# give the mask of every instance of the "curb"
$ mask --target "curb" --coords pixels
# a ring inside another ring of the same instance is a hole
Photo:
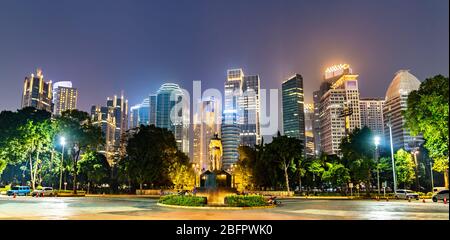
[[[173,208],[193,209],[199,209],[218,210],[243,210],[262,209],[274,208],[277,206],[273,205],[266,206],[250,207],[223,207],[203,206],[187,206],[171,205],[159,203],[156,204],[159,206]]]

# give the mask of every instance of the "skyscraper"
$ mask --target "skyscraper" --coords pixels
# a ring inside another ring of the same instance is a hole
[[[225,105],[223,111],[222,125],[221,127],[222,135],[223,155],[222,159],[223,163],[223,168],[227,169],[238,160],[238,148],[240,144],[240,134],[239,117],[238,113],[240,110],[239,102],[242,95],[242,84],[244,75],[242,69],[232,69],[227,71],[227,79],[224,86],[224,98]]]
[[[305,125],[304,100],[303,83],[303,79],[300,74],[296,74],[287,80],[282,83],[282,104],[283,126],[284,135],[295,138],[301,140],[303,145],[305,145]]]
[[[184,98],[184,94],[182,90],[178,84],[168,83],[164,83],[157,92],[156,101],[156,126],[158,127],[167,129],[173,132],[179,150],[185,152],[183,153],[189,154],[189,128],[190,122],[189,107],[186,106],[187,102]]]
[[[24,79],[24,83],[22,99],[21,108],[29,107],[33,107],[37,109],[47,111],[51,113],[53,109],[52,98],[53,98],[52,94],[52,81],[47,81],[49,82],[44,81],[44,77],[41,69],[37,69],[36,75],[32,74]]]
[[[305,104],[304,110],[305,122],[305,144],[306,154],[310,156],[314,156],[315,154],[315,146],[314,125],[314,105],[312,104]]]
[[[360,100],[360,105],[361,123],[361,127],[365,126],[371,129],[372,133],[380,136],[384,136],[383,115],[384,100],[380,99],[372,98],[365,98]]]
[[[125,133],[128,128],[128,100],[126,100],[122,94],[119,99],[116,95],[112,98],[107,98],[106,106],[91,106],[91,117],[93,125],[97,125],[101,127],[102,131],[105,136],[106,140],[105,145],[103,150],[108,161],[111,165],[117,162],[120,158],[122,153],[121,151],[123,143],[123,138]]]
[[[321,94],[320,91],[314,91],[313,94],[313,106],[314,110],[313,121],[312,125],[313,125],[314,146],[314,153],[317,157],[321,152],[321,139],[320,134],[321,136],[320,127],[320,98]]]
[[[77,108],[77,102],[78,94],[77,89],[72,87],[72,82],[68,81],[61,81],[53,84],[53,113],[58,116],[63,112],[68,110],[72,110]]]
[[[405,119],[401,112],[407,109],[407,99],[410,92],[419,89],[421,82],[407,70],[399,70],[392,81],[387,90],[383,110],[384,131],[386,142],[390,141],[389,123],[392,127],[392,132],[393,146],[395,150],[402,148],[408,151],[422,144],[424,139],[420,136],[411,136],[410,132],[405,125],[406,120]]]
[[[149,102],[150,100],[149,98],[145,98],[140,104],[135,105],[130,108],[130,128],[135,128],[140,126],[141,125],[150,125],[150,106]]]
[[[210,156],[209,149],[209,145],[210,141],[216,133],[220,136],[220,123],[221,114],[219,108],[219,102],[212,97],[207,99],[203,99],[198,102],[199,106],[198,111],[194,116],[194,121],[193,130],[194,134],[193,143],[193,162],[199,164],[200,169],[207,169],[209,156]]]
[[[149,125],[155,125],[156,127],[156,105],[157,95],[155,94],[150,94],[149,97]]]
[[[338,154],[340,149],[339,148],[342,138],[352,131],[356,128],[361,128],[360,111],[359,96],[358,83],[357,79],[358,75],[353,74],[349,64],[341,64],[328,68],[325,72],[324,83],[321,85],[329,87],[329,90],[322,94],[320,102],[320,133],[322,151],[328,154]]]
[[[243,146],[248,146],[253,147],[260,142],[261,138],[260,129],[260,81],[259,76],[255,75],[250,76],[244,76],[242,83],[242,95],[239,100],[239,107],[240,111],[238,112],[240,123],[239,121],[240,129],[240,144]]]

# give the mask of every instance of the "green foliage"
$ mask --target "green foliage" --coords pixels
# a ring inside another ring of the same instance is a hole
[[[81,159],[78,163],[78,174],[85,178],[86,182],[90,182],[96,184],[100,184],[107,181],[110,174],[110,167],[104,155],[100,154],[97,152],[89,150],[82,154]]]
[[[165,129],[152,126],[141,126],[133,130],[135,132],[128,138],[126,149],[127,154],[119,163],[119,169],[122,177],[131,181],[132,183],[142,185],[147,183],[159,186],[173,184],[177,188],[182,188],[187,186],[191,186],[193,178],[191,178],[192,170],[189,165],[189,158],[177,149],[176,143],[173,133]]]
[[[347,184],[350,180],[350,174],[349,169],[346,168],[343,164],[337,163],[326,163],[326,169],[323,173],[322,175],[322,179],[323,181],[327,181],[331,183],[335,186],[342,186]]]
[[[415,177],[415,164],[412,155],[408,152],[402,149],[400,149],[395,153],[394,157],[395,161],[395,166],[397,178],[397,182],[405,184],[407,186],[408,186],[414,181]]]
[[[343,164],[349,168],[350,172],[350,176],[353,182],[364,182],[366,186],[370,186],[371,174],[372,169],[376,167],[373,157],[374,157],[374,153],[373,136],[372,132],[366,126],[362,129],[356,129],[348,135],[348,137],[343,138],[340,147],[342,156]],[[367,194],[369,194],[369,188],[365,188],[367,189]]]
[[[448,131],[449,109],[449,78],[441,75],[434,76],[436,77],[426,79],[420,86],[419,90],[413,91],[409,94],[407,104],[407,109],[404,113],[406,124],[413,134],[417,134],[422,133],[425,140],[425,146],[429,152],[430,156],[435,160],[434,170],[439,172],[444,173],[445,184],[448,188],[448,171],[449,161],[448,154],[449,136]]]
[[[259,195],[231,195],[233,196],[229,196],[225,197],[225,204],[229,206],[236,207],[250,207],[261,206],[265,206],[267,205],[267,201],[265,200],[263,196]]]
[[[207,201],[206,197],[193,196],[189,195],[181,195],[183,196],[177,195],[166,195],[168,196],[163,196],[159,199],[159,203],[170,205],[187,206],[202,206],[206,205],[206,201]]]

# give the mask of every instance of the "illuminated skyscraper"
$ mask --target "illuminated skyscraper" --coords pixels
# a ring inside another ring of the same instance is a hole
[[[219,106],[220,103],[212,97],[210,98],[201,100],[198,102],[199,106],[198,112],[194,116],[194,121],[193,130],[194,134],[193,145],[193,163],[198,163],[201,169],[206,169],[208,165],[208,160],[210,155],[209,150],[209,145],[210,141],[216,133],[220,136],[220,123],[221,114]]]
[[[150,114],[150,106],[149,102],[150,100],[149,98],[145,98],[142,102],[142,103],[135,105],[130,108],[130,128],[135,128],[140,126],[141,125],[150,125],[150,118],[149,120]]]
[[[224,86],[224,98],[225,105],[223,111],[223,120],[221,128],[222,132],[223,158],[223,168],[227,169],[238,160],[238,148],[240,144],[240,134],[239,117],[238,113],[240,110],[239,102],[242,95],[242,84],[244,75],[242,69],[233,69],[227,71],[227,79]]]
[[[102,131],[105,136],[105,145],[103,150],[108,161],[111,165],[117,162],[120,158],[122,153],[121,150],[124,143],[122,140],[128,127],[128,100],[126,100],[122,94],[119,99],[116,95],[112,98],[107,98],[106,106],[91,106],[91,118],[93,125],[97,125],[101,127]]]
[[[260,143],[261,138],[260,129],[260,80],[258,75],[254,75],[250,76],[244,76],[242,83],[242,95],[239,100],[239,111],[240,139],[240,144],[243,146],[248,146],[253,147]]]
[[[157,95],[155,94],[150,94],[149,97],[149,125],[154,125],[156,126],[156,106]]]
[[[384,100],[380,99],[370,98],[360,99],[361,128],[365,126],[371,129],[372,133],[380,136],[384,136],[383,115]]]
[[[61,81],[53,84],[53,106],[54,110],[53,113],[57,116],[61,115],[61,113],[68,110],[72,110],[77,108],[77,102],[78,94],[77,89],[72,87],[72,82],[68,81]]]
[[[422,136],[411,136],[410,132],[405,125],[406,120],[401,112],[407,109],[407,100],[409,93],[415,90],[418,90],[421,84],[419,80],[407,70],[399,70],[396,74],[389,87],[386,93],[385,102],[383,110],[384,131],[386,143],[389,143],[390,137],[389,124],[392,124],[392,134],[394,151],[400,148],[403,148],[408,151],[422,144],[423,140]]]
[[[306,154],[311,156],[316,154],[315,153],[315,144],[314,127],[313,129],[314,121],[314,108],[313,104],[305,104],[304,110],[305,122],[305,144]]]
[[[178,84],[168,83],[164,83],[157,92],[156,101],[156,126],[158,127],[167,129],[173,132],[179,150],[189,155],[189,137],[190,113],[187,99],[184,99],[184,93]]]
[[[353,74],[349,64],[341,64],[328,68],[325,72],[324,82],[322,85],[321,90],[322,94],[320,102],[320,133],[322,151],[328,154],[339,154],[339,146],[343,137],[344,137],[356,128],[361,128],[359,94],[357,79],[358,75]],[[329,88],[326,92],[323,90]]]
[[[302,141],[303,147],[305,144],[305,117],[304,110],[305,108],[304,103],[303,80],[302,76],[300,74],[296,74],[287,80],[282,83],[282,104],[283,126],[284,135],[291,137],[296,138]]]
[[[321,136],[320,127],[320,99],[321,95],[320,91],[314,91],[313,94],[313,102],[314,102],[313,106],[314,110],[313,121],[312,126],[313,126],[314,146],[314,153],[317,157],[321,152],[321,141],[320,134]]]
[[[29,107],[33,107],[40,110],[44,110],[52,113],[53,108],[52,99],[53,98],[52,94],[52,81],[45,82],[43,74],[41,69],[37,69],[36,75],[32,74],[24,79],[24,83],[22,99],[21,108]]]

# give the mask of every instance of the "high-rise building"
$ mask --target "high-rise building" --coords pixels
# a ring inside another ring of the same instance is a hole
[[[220,129],[221,114],[219,106],[220,103],[212,97],[211,98],[203,99],[198,102],[198,112],[194,116],[193,133],[194,131],[193,146],[193,163],[198,163],[201,169],[207,169],[208,165],[208,160],[210,155],[209,150],[209,145],[210,141],[217,133],[219,137],[221,128]]]
[[[101,127],[102,131],[105,136],[106,140],[104,148],[102,151],[104,151],[108,161],[111,165],[117,162],[120,158],[122,153],[121,150],[124,143],[123,139],[124,135],[128,128],[128,100],[126,100],[122,94],[119,99],[116,95],[112,98],[107,98],[106,106],[91,106],[91,117],[93,125],[97,125]]]
[[[341,64],[328,68],[325,72],[324,81],[326,82],[321,85],[329,87],[329,90],[322,94],[320,102],[320,126],[321,150],[327,154],[338,154],[340,149],[339,146],[343,137],[344,137],[356,128],[361,128],[360,111],[359,96],[358,83],[357,79],[358,75],[353,74],[349,64]]]
[[[314,105],[312,104],[305,104],[304,110],[305,122],[305,144],[306,154],[310,156],[314,156],[315,154],[315,146],[314,125]]]
[[[300,74],[296,74],[287,80],[282,83],[282,104],[283,126],[283,131],[285,136],[296,138],[302,141],[302,143],[305,147],[305,113],[303,83],[303,79]]]
[[[313,94],[313,104],[314,110],[313,121],[312,126],[313,124],[314,147],[314,153],[317,157],[321,152],[321,141],[320,134],[321,136],[320,127],[320,95],[321,97],[320,91],[314,91]]]
[[[258,75],[254,75],[250,76],[243,76],[242,87],[242,95],[239,100],[239,114],[240,136],[240,144],[243,146],[248,146],[253,147],[260,143],[261,138],[260,129],[260,80]]]
[[[72,87],[72,82],[68,81],[61,81],[53,84],[53,113],[58,116],[62,114],[62,112],[69,110],[72,110],[77,108],[77,102],[78,94],[77,89]]]
[[[41,69],[37,69],[36,75],[32,74],[26,77],[24,81],[23,93],[22,98],[21,108],[29,107],[33,107],[37,109],[47,111],[51,113],[53,109],[52,98],[53,98],[52,85],[52,81],[47,81],[49,82],[44,81],[44,77]]]
[[[361,127],[367,126],[371,130],[373,134],[380,136],[384,136],[383,115],[383,111],[384,101],[383,99],[369,98],[360,99],[360,107],[361,123]]]
[[[155,125],[156,127],[156,105],[157,95],[155,94],[150,94],[149,97],[149,125]]]
[[[156,100],[156,126],[158,127],[167,129],[173,132],[179,150],[185,152],[183,153],[189,154],[189,130],[190,122],[189,107],[185,106],[187,103],[184,98],[184,94],[182,90],[178,84],[168,83],[164,83],[160,88],[157,93]],[[181,107],[176,107],[176,105]]]
[[[225,170],[231,167],[231,165],[237,162],[239,156],[238,152],[238,148],[240,144],[240,128],[239,123],[240,121],[238,113],[240,110],[239,102],[242,95],[242,85],[244,74],[242,69],[232,69],[227,71],[227,79],[224,86],[224,105],[222,123],[221,130],[222,134],[223,156],[223,166]]]
[[[391,125],[392,133],[392,143],[395,150],[402,148],[408,151],[422,144],[423,140],[422,136],[411,136],[410,132],[405,125],[406,120],[401,112],[407,109],[407,99],[410,92],[419,89],[421,82],[407,70],[399,70],[396,74],[390,85],[386,92],[385,103],[383,109],[384,133],[386,142],[390,144],[390,132],[389,125]]]
[[[150,125],[150,100],[149,98],[145,98],[140,104],[135,105],[130,108],[130,128],[135,128],[140,126],[141,125]]]

